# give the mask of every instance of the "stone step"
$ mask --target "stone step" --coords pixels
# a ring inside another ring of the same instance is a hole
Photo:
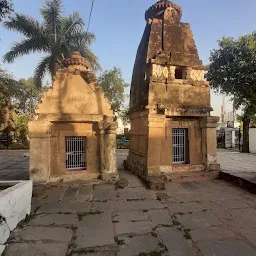
[[[219,178],[219,171],[204,172],[204,171],[193,171],[188,172],[178,172],[169,174],[167,178],[172,182],[183,182],[200,181],[206,181]]]
[[[220,178],[232,183],[233,183],[245,189],[254,194],[256,194],[256,181],[255,177],[254,179],[247,177],[243,172],[241,176],[241,173],[231,173],[224,170],[223,169],[220,173]],[[255,175],[253,172],[252,174],[255,176]],[[246,173],[247,175],[249,174],[247,173]]]

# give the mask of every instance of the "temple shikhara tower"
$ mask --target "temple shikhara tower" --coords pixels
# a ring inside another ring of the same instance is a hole
[[[160,189],[164,187],[164,182],[168,180],[180,180],[212,178],[218,176],[219,168],[216,158],[216,125],[219,117],[211,117],[210,91],[209,84],[204,78],[205,70],[199,57],[191,29],[189,24],[180,22],[182,11],[181,7],[169,1],[161,0],[148,9],[145,14],[146,26],[140,45],[139,45],[135,62],[131,86],[130,103],[131,131],[129,155],[125,166],[135,172],[145,180],[151,188],[156,188]]]

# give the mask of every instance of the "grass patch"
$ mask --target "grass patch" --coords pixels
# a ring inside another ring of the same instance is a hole
[[[79,213],[77,214],[78,220],[81,221],[84,216],[95,215],[103,213],[104,212],[99,211],[95,211],[95,212]]]
[[[152,231],[151,234],[153,237],[158,237],[158,236],[156,232]]]
[[[184,229],[184,236],[187,240],[191,240],[192,237],[191,236],[190,231],[192,230],[188,229]]]
[[[121,239],[118,239],[118,237],[116,237],[114,238],[116,243],[119,245],[124,245],[125,243],[125,241]]]
[[[163,251],[153,251],[149,253],[141,253],[137,255],[139,256],[162,256],[165,252],[165,250],[161,250]]]
[[[145,198],[141,199],[125,199],[128,201],[145,201],[147,199]]]
[[[79,255],[80,253],[81,255],[84,254],[95,253],[96,251],[92,249],[87,250],[85,249],[81,249],[81,250],[74,252]]]

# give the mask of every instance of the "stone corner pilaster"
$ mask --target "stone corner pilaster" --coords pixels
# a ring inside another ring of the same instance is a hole
[[[216,128],[217,126],[218,120],[219,122],[219,117],[215,116],[208,116],[200,118],[200,128]]]

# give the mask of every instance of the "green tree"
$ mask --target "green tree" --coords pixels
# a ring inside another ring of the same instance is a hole
[[[11,75],[6,72],[5,70],[0,67],[0,131],[9,132],[13,130],[14,124],[15,109],[12,103],[12,98],[15,91],[17,85],[17,81],[14,80]]]
[[[248,35],[239,37],[237,40],[233,38],[227,37],[222,38],[222,40],[218,41],[219,47],[211,52],[209,69],[207,74],[207,78],[210,82],[212,87],[216,92],[225,94],[231,97],[234,101],[236,109],[241,108],[243,111],[242,119],[243,123],[243,152],[249,152],[249,127],[251,120],[255,117],[256,109],[256,31]]]
[[[34,114],[35,110],[40,102],[43,92],[47,90],[47,86],[39,87],[36,84],[35,78],[31,77],[27,79],[22,79],[18,81],[15,92],[13,96],[13,101],[19,113],[24,114],[28,114],[31,116]]]
[[[108,99],[111,105],[112,105],[112,109],[119,114],[121,113],[123,108],[124,108],[124,103],[126,96],[124,93],[124,88],[128,86],[128,85],[123,79],[121,70],[115,67],[111,70],[108,70],[104,72],[103,73],[98,79],[98,80],[101,85],[105,95]]]
[[[95,35],[84,30],[85,25],[82,19],[78,13],[74,13],[68,16],[62,16],[62,0],[47,0],[45,5],[41,10],[41,14],[44,21],[41,23],[33,18],[22,14],[17,14],[8,21],[4,22],[5,28],[22,34],[25,38],[19,42],[14,44],[10,51],[4,55],[4,61],[10,63],[14,62],[15,58],[35,52],[44,52],[46,55],[37,66],[35,70],[35,78],[39,86],[46,73],[49,72],[53,78],[57,71],[62,60],[70,56],[74,51],[78,51],[92,64],[92,68],[96,70],[100,68],[97,57],[92,52],[89,47],[95,39]]]
[[[10,0],[0,0],[0,21],[8,15],[12,13],[11,12],[13,11],[12,1]]]

